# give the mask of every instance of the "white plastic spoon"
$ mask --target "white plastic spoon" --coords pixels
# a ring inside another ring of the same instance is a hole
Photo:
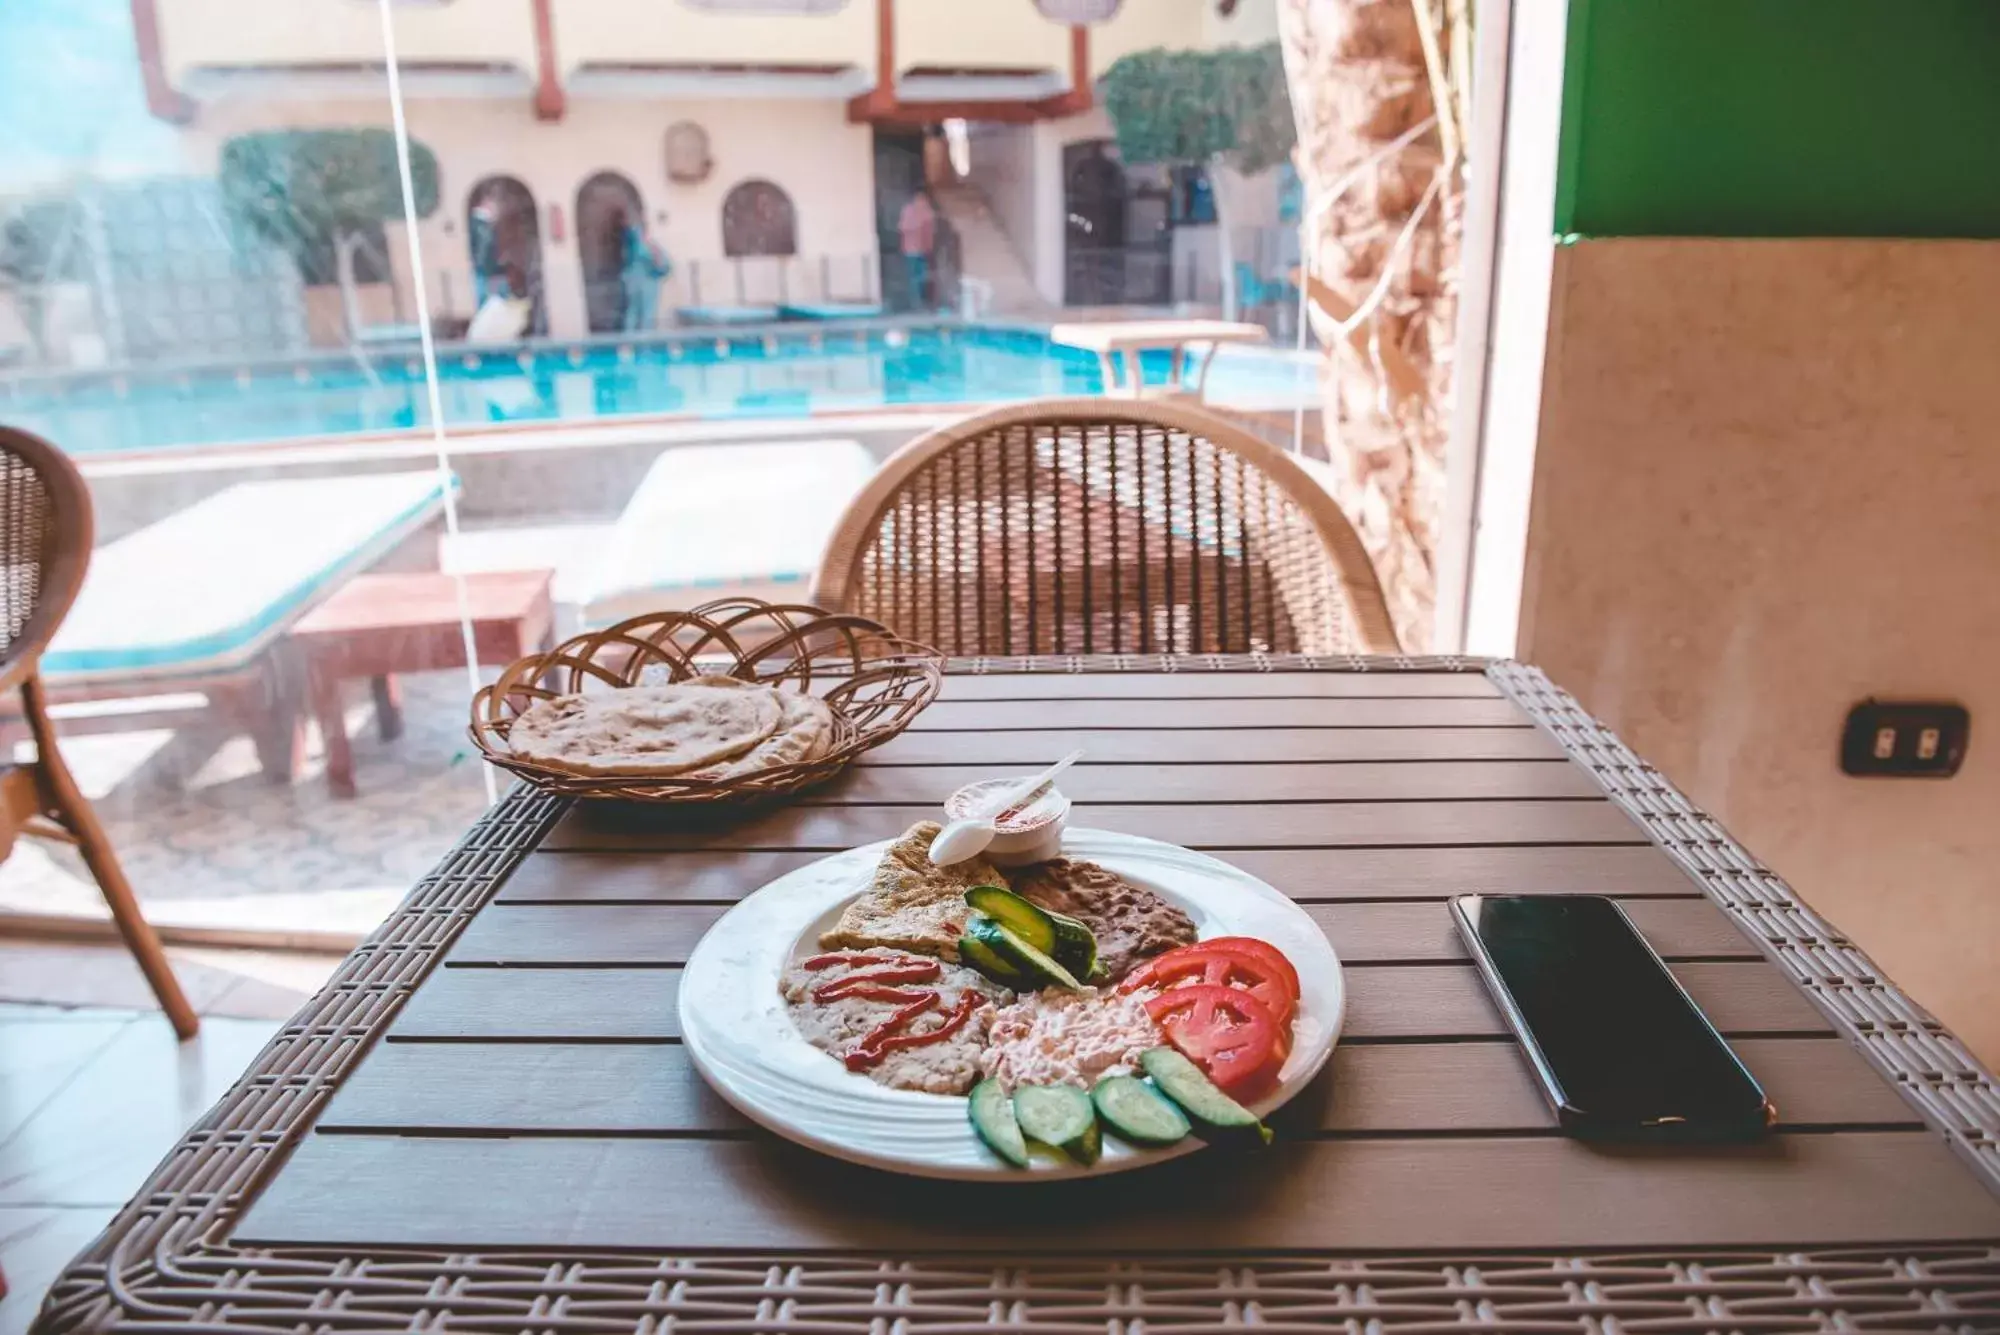
[[[969,816],[946,825],[934,839],[929,852],[930,861],[935,865],[946,866],[961,862],[981,853],[991,844],[997,833],[997,818],[1011,808],[1030,799],[1083,756],[1084,751],[1078,748],[1042,772],[1004,790]]]

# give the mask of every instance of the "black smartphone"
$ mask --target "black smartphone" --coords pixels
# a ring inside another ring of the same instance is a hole
[[[1520,1041],[1563,1130],[1578,1137],[1629,1140],[1744,1140],[1764,1134],[1776,1114],[1760,1086],[1614,901],[1603,897],[1567,895],[1465,896],[1451,900],[1452,914],[1490,990]]]

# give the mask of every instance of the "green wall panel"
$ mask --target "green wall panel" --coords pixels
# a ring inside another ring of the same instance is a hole
[[[1556,222],[1557,232],[1582,235],[2000,237],[2000,0],[1570,0]]]

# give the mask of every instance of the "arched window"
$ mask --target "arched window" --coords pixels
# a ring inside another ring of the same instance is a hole
[[[726,196],[722,211],[723,246],[725,255],[730,257],[795,255],[797,251],[795,211],[788,195],[779,187],[767,181],[753,179],[737,184]]]

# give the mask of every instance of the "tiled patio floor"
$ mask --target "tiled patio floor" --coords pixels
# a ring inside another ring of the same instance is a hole
[[[332,971],[336,958],[177,950],[176,965],[204,1020],[198,1038],[178,1044],[166,1020],[152,1009],[135,965],[117,948],[40,945],[0,940],[0,993],[37,989],[94,1004],[77,1008],[0,1002],[0,1261],[10,1292],[0,1303],[0,1335],[25,1332],[48,1285],[72,1257],[92,1240],[192,1121],[221,1096],[277,1028]]]
[[[312,733],[306,774],[294,784],[273,783],[258,769],[248,737],[207,720],[181,729],[65,737],[64,752],[96,806],[148,914],[161,922],[362,934],[384,915],[486,807],[482,764],[466,739],[467,681],[456,670],[404,678],[406,732],[392,743],[377,738],[365,682],[348,682],[348,720],[356,757],[359,797],[336,801],[326,791],[317,733]],[[103,915],[102,899],[71,849],[23,839],[0,870],[0,910]]]

